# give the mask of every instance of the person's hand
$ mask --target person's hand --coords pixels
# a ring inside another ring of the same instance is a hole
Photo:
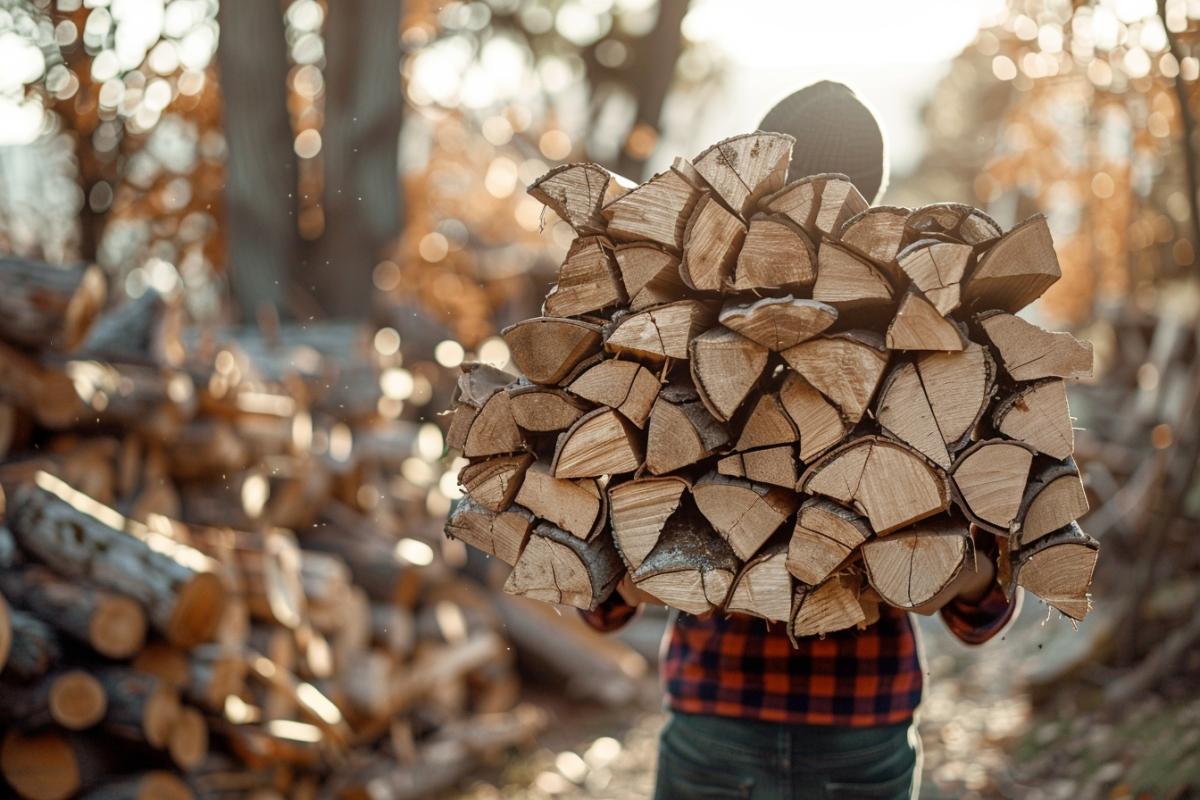
[[[991,558],[983,554],[977,554],[975,558],[967,562],[957,576],[945,587],[929,601],[909,610],[922,615],[931,616],[956,598],[972,603],[981,599],[989,592],[995,581],[995,566]]]
[[[663,601],[651,594],[639,588],[633,581],[627,572],[622,578],[617,588],[618,593],[627,604],[636,608],[643,604],[666,605]]]

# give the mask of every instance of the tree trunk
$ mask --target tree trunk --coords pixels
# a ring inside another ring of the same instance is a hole
[[[321,238],[307,248],[294,276],[327,314],[334,317],[367,318],[371,309],[373,267],[400,230],[402,215],[398,158],[399,137],[404,105],[399,34],[402,4],[396,0],[344,0],[330,6],[325,31],[327,63],[324,73],[326,106],[322,139],[325,227]]]

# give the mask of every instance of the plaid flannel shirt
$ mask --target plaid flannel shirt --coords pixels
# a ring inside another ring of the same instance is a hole
[[[794,724],[856,726],[876,726],[910,721],[921,699],[923,676],[916,636],[907,612],[881,605],[878,622],[862,630],[851,629],[819,637],[805,637],[793,648],[782,623],[768,627],[763,620],[743,615],[697,617],[679,613],[671,627],[661,665],[668,707],[677,711]],[[939,612],[952,633],[967,644],[981,644],[999,633],[1012,618],[1018,602],[1008,600],[998,585],[976,603],[954,600]],[[625,625],[637,612],[616,594],[594,611],[582,614],[591,627],[607,632]]]

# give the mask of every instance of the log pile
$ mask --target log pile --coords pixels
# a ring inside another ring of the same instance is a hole
[[[497,610],[490,590],[461,576],[466,553],[437,535],[450,499],[440,492],[442,436],[436,425],[409,420],[434,393],[416,366],[408,370],[396,331],[371,334],[341,325],[180,334],[174,302],[150,293],[98,318],[105,287],[95,271],[0,259],[0,698],[0,794],[31,798],[412,798],[449,786],[481,761],[529,740],[544,722],[543,710],[521,703],[513,648],[502,631],[510,612]]]
[[[917,208],[871,207],[845,176],[829,174],[787,179],[791,137],[760,132],[729,138],[633,188],[592,163],[556,167],[528,189],[578,232],[540,315],[503,331],[517,375],[488,364],[463,365],[447,440],[468,460],[458,477],[466,496],[446,526],[446,533],[513,566],[504,589],[513,594],[590,609],[604,601],[626,574],[642,589],[685,613],[739,612],[785,623],[794,637],[870,624],[880,602],[917,609],[949,585],[981,544],[999,552],[998,574],[1008,592],[1023,586],[1072,619],[1084,618],[1098,545],[1074,524],[1088,506],[1072,455],[1074,438],[1065,382],[1091,375],[1092,346],[1064,333],[1048,332],[1016,315],[1060,277],[1048,223],[1038,215],[1006,232],[978,209],[947,203]]]

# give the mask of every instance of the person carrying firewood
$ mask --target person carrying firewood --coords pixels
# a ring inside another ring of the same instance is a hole
[[[785,625],[767,628],[762,620],[743,615],[686,615],[673,610],[661,665],[670,717],[661,734],[655,797],[659,800],[698,798],[916,798],[922,757],[913,718],[922,696],[923,670],[917,637],[907,612],[881,603],[876,624],[789,643]],[[759,129],[795,136],[790,176],[839,173],[849,176],[865,198],[879,198],[887,181],[887,160],[883,134],[872,112],[844,85],[823,81],[800,90],[779,103],[761,122]],[[981,644],[996,636],[1012,619],[1021,598],[1008,599],[996,580],[994,554],[986,550],[993,537],[978,537],[976,556],[934,599],[914,610],[927,616],[938,612],[953,634],[967,644]],[[597,631],[614,631],[631,621],[641,604],[662,602],[636,587],[627,575],[610,599],[582,617]]]

